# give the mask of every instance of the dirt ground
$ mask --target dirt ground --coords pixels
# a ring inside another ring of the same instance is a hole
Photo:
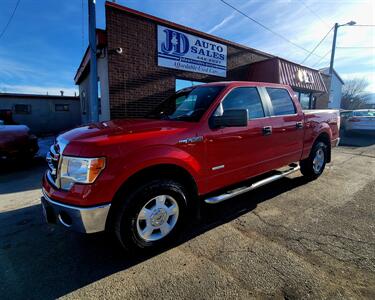
[[[0,166],[0,299],[53,299],[58,297],[67,298],[127,299],[154,298],[162,299],[273,298],[285,299],[302,298],[375,298],[375,137],[361,137],[344,138],[342,145],[334,150],[332,163],[328,165],[322,177],[312,182],[307,182],[297,173],[257,190],[215,206],[205,207],[201,222],[192,221],[184,238],[170,249],[151,257],[133,258],[127,257],[103,234],[83,235],[66,231],[62,228],[48,226],[42,221],[40,202],[40,180],[46,167],[43,157],[24,165],[7,164]]]

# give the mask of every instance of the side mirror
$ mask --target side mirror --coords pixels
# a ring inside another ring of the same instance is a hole
[[[212,116],[210,120],[210,127],[212,128],[229,127],[246,127],[248,122],[248,114],[246,109],[234,109],[230,110],[225,110],[222,116]]]

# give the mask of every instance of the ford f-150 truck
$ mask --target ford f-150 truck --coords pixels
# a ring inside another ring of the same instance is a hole
[[[107,230],[113,233],[126,249],[134,251],[159,248],[171,241],[180,232],[184,224],[203,201],[209,204],[215,204],[234,197],[299,170],[311,180],[321,175],[327,162],[331,161],[331,148],[339,144],[339,113],[332,110],[319,110],[303,111],[295,94],[290,87],[278,84],[251,82],[217,82],[184,89],[164,101],[143,119],[125,119],[96,123],[74,129],[59,136],[47,156],[49,168],[43,177],[42,204],[44,214],[48,222],[55,223],[79,232],[90,233]]]

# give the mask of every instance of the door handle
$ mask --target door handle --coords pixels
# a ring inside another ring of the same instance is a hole
[[[301,129],[303,128],[303,122],[296,122],[296,128]]]
[[[262,132],[263,130],[263,135],[271,135],[272,133],[272,126],[267,126],[263,127]]]

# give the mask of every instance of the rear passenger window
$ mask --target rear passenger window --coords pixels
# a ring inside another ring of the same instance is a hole
[[[222,115],[225,110],[236,109],[247,109],[249,119],[253,119],[265,117],[264,112],[260,97],[256,88],[252,87],[242,87],[240,88],[236,88],[229,93],[225,98],[218,108],[215,113],[216,116]]]
[[[275,115],[286,115],[295,114],[296,112],[295,107],[291,98],[287,90],[280,88],[266,88],[267,91],[270,97],[272,103],[274,114]]]

